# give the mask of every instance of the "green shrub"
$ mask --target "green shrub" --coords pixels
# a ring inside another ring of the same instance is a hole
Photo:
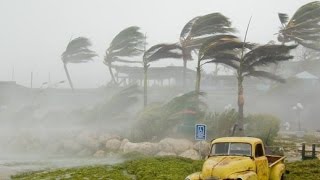
[[[245,119],[245,133],[248,137],[249,136],[257,137],[263,140],[266,145],[270,145],[272,144],[274,139],[277,135],[279,131],[280,127],[280,119],[272,115],[268,114],[255,114],[253,115],[248,115]]]

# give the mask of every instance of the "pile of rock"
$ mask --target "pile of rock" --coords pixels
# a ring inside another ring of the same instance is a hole
[[[167,138],[163,139],[157,143],[147,142],[134,143],[129,141],[128,139],[111,138],[106,141],[105,150],[103,151],[110,151],[124,153],[136,152],[147,155],[164,156],[179,156],[194,159],[199,159],[200,157],[199,150],[200,146],[200,142],[194,143],[186,139],[181,139]],[[207,155],[210,147],[208,142],[203,141],[201,144],[201,155]],[[102,150],[98,150],[94,155],[94,156],[98,157],[102,155]]]

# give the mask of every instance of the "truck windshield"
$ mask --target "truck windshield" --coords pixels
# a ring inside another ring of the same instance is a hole
[[[247,143],[238,143],[227,142],[223,143],[216,143],[212,145],[211,153],[210,154],[211,156],[216,155],[238,155],[251,156],[251,145]]]

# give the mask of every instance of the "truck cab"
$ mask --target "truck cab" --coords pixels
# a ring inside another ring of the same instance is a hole
[[[203,165],[201,172],[197,172],[192,174],[188,176],[185,180],[283,180],[285,171],[285,166],[283,162],[285,157],[280,156],[276,156],[266,155],[263,143],[261,139],[250,137],[223,137],[212,141],[210,153],[207,158]]]

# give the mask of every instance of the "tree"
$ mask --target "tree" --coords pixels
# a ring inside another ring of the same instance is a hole
[[[220,35],[212,38],[202,45],[200,49],[198,59],[198,64],[200,68],[200,62],[209,63],[221,63],[229,66],[237,71],[238,89],[238,111],[239,115],[236,130],[238,131],[238,135],[243,135],[243,120],[244,116],[243,112],[244,104],[244,95],[243,82],[245,77],[250,76],[266,78],[272,80],[284,83],[285,81],[283,78],[267,71],[261,68],[261,67],[287,60],[294,58],[289,54],[290,50],[294,49],[297,45],[291,45],[291,46],[271,44],[261,45],[257,45],[245,42],[240,41],[236,36],[230,35]],[[200,75],[197,79],[197,84],[196,91],[199,91],[200,87]]]
[[[228,18],[223,15],[219,13],[213,13],[202,16],[199,16],[192,19],[184,26],[180,34],[180,42],[182,49],[184,70],[183,71],[183,84],[185,87],[186,75],[187,61],[192,60],[192,56],[191,52],[200,48],[203,43],[211,37],[217,34],[224,33],[234,32],[236,30],[231,27],[231,23]]]
[[[280,42],[285,43],[294,41],[296,43],[308,48],[316,50],[320,50],[320,1],[315,1],[304,5],[298,9],[290,20],[288,15],[283,13],[278,14],[282,26],[279,32],[278,39]]]
[[[69,84],[72,89],[72,91],[74,91],[74,87],[70,76],[67,68],[67,64],[70,63],[84,63],[92,60],[93,56],[94,57],[98,55],[93,51],[88,48],[91,46],[91,43],[89,39],[84,37],[79,37],[70,41],[67,46],[66,50],[62,53],[61,58],[63,62],[64,66],[64,69],[68,79]]]
[[[145,45],[145,40],[144,36],[140,31],[139,33],[140,28],[136,26],[132,26],[123,30],[118,34],[116,35],[110,44],[109,48],[106,50],[106,54],[104,60],[104,64],[108,66],[109,70],[112,80],[113,83],[117,83],[117,82],[112,71],[112,63],[116,62],[133,63],[142,63],[139,61],[135,61],[127,60],[126,58],[134,56],[137,56],[143,53],[143,48]]]
[[[158,44],[149,48],[143,55],[144,76],[144,105],[146,108],[147,102],[147,88],[148,84],[147,82],[148,76],[148,72],[147,72],[151,62],[157,61],[161,59],[170,58],[175,58],[173,59],[182,58],[182,51],[180,45],[176,44]]]

